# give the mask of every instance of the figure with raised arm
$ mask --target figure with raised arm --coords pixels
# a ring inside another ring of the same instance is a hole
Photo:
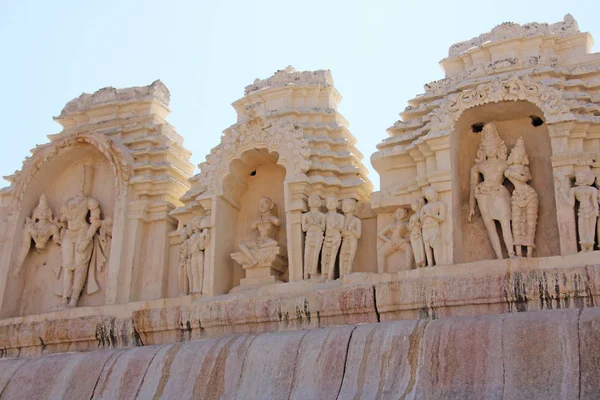
[[[379,247],[377,252],[378,264],[378,273],[386,273],[386,261],[389,256],[399,251],[403,251],[407,268],[412,270],[413,264],[413,254],[410,242],[410,230],[407,222],[408,212],[405,208],[400,207],[395,210],[394,215],[395,221],[386,226],[379,231],[377,237],[383,241],[383,245]]]

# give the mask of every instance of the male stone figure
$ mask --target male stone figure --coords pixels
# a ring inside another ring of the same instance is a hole
[[[425,267],[425,255],[422,231],[421,210],[425,203],[423,197],[419,197],[412,200],[411,207],[414,213],[409,220],[408,225],[410,232],[410,242],[415,263],[417,268]]]
[[[188,266],[188,278],[190,282],[190,286],[189,291],[192,293],[202,293],[202,288],[204,273],[204,251],[208,245],[210,239],[207,226],[208,226],[203,217],[195,217],[191,222],[193,233],[189,240],[188,249],[190,256]]]
[[[356,201],[351,198],[342,199],[342,211],[344,214],[344,222],[342,232],[342,242],[340,254],[340,278],[347,274],[351,273],[353,268],[358,244],[358,240],[361,236],[361,220],[353,214],[356,207]]]
[[[63,287],[62,304],[71,307],[76,306],[87,277],[93,248],[93,239],[102,222],[100,218],[101,212],[98,201],[84,195],[82,189],[76,196],[68,200],[61,210],[61,216],[60,221],[63,225],[62,236],[62,247],[61,251],[62,261]],[[88,294],[93,294],[98,288],[93,288],[88,285]]]
[[[388,257],[398,251],[404,251],[404,255],[407,269],[412,269],[413,263],[413,255],[409,239],[410,232],[407,221],[408,212],[404,207],[400,207],[394,212],[395,221],[380,230],[377,235],[384,243],[377,251],[378,267],[378,272],[382,273],[386,272],[385,264]],[[391,233],[391,236],[387,236]]]
[[[592,186],[594,181],[594,176],[591,171],[589,166],[578,167],[575,172],[575,187],[570,188],[568,194],[564,191],[557,176],[555,178],[559,192],[563,198],[571,207],[575,207],[575,199],[580,204],[577,213],[578,218],[577,222],[581,252],[593,251],[595,234],[596,220],[599,214],[599,204],[598,189]]]
[[[14,278],[19,276],[25,258],[30,250],[32,240],[34,241],[36,249],[40,250],[44,249],[51,236],[54,242],[60,245],[60,225],[54,220],[52,211],[48,205],[46,196],[42,193],[38,204],[33,210],[31,218],[26,218],[21,245],[17,262],[17,266],[14,272]]]
[[[179,276],[182,293],[187,295],[191,292],[192,282],[192,278],[190,272],[190,252],[189,248],[190,242],[190,237],[193,232],[191,221],[181,227],[179,234],[182,241],[179,248]]]
[[[468,221],[470,222],[475,213],[475,198],[477,203],[497,259],[502,259],[502,253],[500,241],[496,228],[495,221],[500,221],[504,240],[509,256],[514,258],[515,254],[510,224],[511,213],[510,204],[510,196],[508,190],[503,186],[504,174],[508,166],[507,161],[507,149],[505,143],[499,136],[495,126],[491,123],[486,123],[483,128],[483,136],[480,143],[474,165],[471,170],[471,183]],[[483,175],[483,182],[480,182],[480,175]]]
[[[521,257],[523,245],[527,248],[527,257],[532,257],[533,253],[535,236],[538,214],[538,206],[539,202],[537,193],[527,182],[531,180],[531,174],[528,166],[529,162],[525,149],[524,139],[521,136],[517,141],[515,146],[512,150],[508,159],[509,166],[504,174],[513,184],[515,188],[511,196],[512,218],[512,229],[516,255]]]
[[[306,232],[304,255],[304,279],[309,279],[318,275],[318,266],[319,256],[323,241],[326,222],[326,215],[319,210],[322,204],[321,198],[318,195],[314,194],[309,197],[308,202],[310,210],[302,214],[302,220],[301,224],[303,232]]]
[[[423,206],[421,211],[422,233],[427,261],[427,265],[431,267],[440,263],[442,259],[443,247],[441,236],[440,224],[444,222],[446,218],[446,206],[443,202],[438,200],[438,195],[436,190],[431,186],[424,188],[424,194],[427,200],[427,204]]]
[[[328,280],[332,280],[335,279],[335,266],[337,255],[342,239],[341,231],[344,227],[344,216],[337,212],[338,204],[337,196],[328,196],[326,199],[326,207],[328,211],[326,214],[326,228],[321,260],[321,271],[324,278]]]

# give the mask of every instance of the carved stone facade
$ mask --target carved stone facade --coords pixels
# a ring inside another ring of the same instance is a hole
[[[168,344],[233,335],[228,339],[152,348],[144,355],[101,353],[121,372],[130,368],[118,360],[147,356],[148,370],[133,392],[143,397],[181,394],[188,387],[178,381],[166,392],[151,385],[167,382],[172,368],[189,368],[189,357],[205,357],[197,350],[205,344],[216,375],[237,356],[254,363],[240,368],[241,385],[255,398],[276,398],[269,385],[257,386],[254,381],[275,370],[273,383],[295,382],[295,371],[311,365],[309,376],[337,374],[321,361],[341,358],[340,382],[330,397],[358,397],[367,392],[353,388],[362,377],[378,375],[352,369],[357,362],[356,347],[380,354],[408,354],[410,378],[395,379],[389,387],[367,378],[373,393],[415,380],[426,386],[441,376],[454,376],[448,391],[480,374],[471,368],[468,377],[456,375],[454,366],[434,358],[430,348],[446,348],[468,360],[474,347],[496,356],[484,366],[501,364],[500,382],[491,389],[514,390],[527,362],[536,374],[540,355],[570,345],[569,362],[582,370],[595,371],[600,357],[594,345],[600,338],[591,328],[600,318],[597,308],[600,286],[600,54],[590,54],[591,39],[569,14],[557,24],[503,24],[478,37],[452,46],[443,61],[446,78],[425,85],[425,93],[412,99],[370,160],[380,176],[380,191],[374,192],[346,121],[336,110],[341,99],[328,70],[297,71],[289,67],[246,87],[242,98],[232,104],[238,116],[195,173],[182,139],[167,122],[169,91],[159,80],[146,87],[106,89],[71,100],[56,119],[64,130],[33,150],[20,171],[6,178],[12,184],[0,192],[0,358],[101,348]],[[559,347],[518,332],[533,321],[537,335],[562,340]],[[443,398],[441,392],[414,392],[409,382],[402,397]],[[581,395],[583,375],[574,377],[568,387]],[[218,386],[207,371],[207,383],[190,385],[195,389]],[[7,392],[0,367],[0,394],[17,393],[14,384]],[[297,354],[289,369],[271,369],[289,359]],[[532,312],[550,308],[560,320]],[[564,366],[551,353],[546,364]],[[326,398],[323,387],[307,397]],[[479,316],[455,321],[448,317]],[[524,396],[516,389],[511,397]]]

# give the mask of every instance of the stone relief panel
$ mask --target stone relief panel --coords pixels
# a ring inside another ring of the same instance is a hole
[[[380,244],[377,250],[377,257],[378,273],[388,273],[412,269],[415,261],[411,244],[411,231],[409,224],[408,210],[403,207],[398,207],[393,214],[393,221],[385,225],[378,231],[377,235],[380,240]],[[390,262],[390,256],[396,254],[401,254],[404,262]]]
[[[302,214],[302,230],[305,234],[304,259],[304,279],[308,279],[319,276],[319,258],[321,251],[324,237],[324,233],[326,226],[326,214],[320,211],[323,202],[319,195],[314,194],[309,196],[308,203],[309,211]]]

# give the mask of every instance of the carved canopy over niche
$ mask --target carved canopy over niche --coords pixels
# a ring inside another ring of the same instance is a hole
[[[570,120],[574,118],[566,101],[561,91],[538,82],[533,81],[529,75],[513,76],[504,80],[496,78],[489,82],[483,83],[472,89],[464,90],[445,99],[440,106],[430,114],[430,123],[429,128],[430,132],[452,131],[455,123],[465,110],[489,103],[496,103],[502,101],[517,101],[521,100],[533,103],[542,110],[548,123]]]
[[[200,165],[201,172],[198,180],[204,187],[204,195],[223,195],[223,180],[229,173],[229,168],[232,161],[241,157],[247,150],[263,148],[279,154],[279,163],[286,168],[286,180],[293,181],[307,179],[306,173],[310,168],[310,150],[308,140],[304,138],[302,128],[290,121],[282,120],[270,120],[266,121],[261,118],[256,118],[242,125],[236,126],[225,132],[219,145],[212,149],[205,162]]]
[[[88,132],[79,132],[69,136],[55,140],[48,144],[37,148],[32,156],[25,161],[22,170],[4,178],[11,182],[11,186],[9,190],[13,196],[11,207],[11,213],[17,214],[23,201],[23,197],[30,181],[41,168],[49,161],[67,151],[75,144],[84,143],[90,144],[100,151],[109,161],[115,175],[117,195],[122,195],[131,175],[131,165],[133,161],[126,148],[114,142],[104,135],[98,133]]]

